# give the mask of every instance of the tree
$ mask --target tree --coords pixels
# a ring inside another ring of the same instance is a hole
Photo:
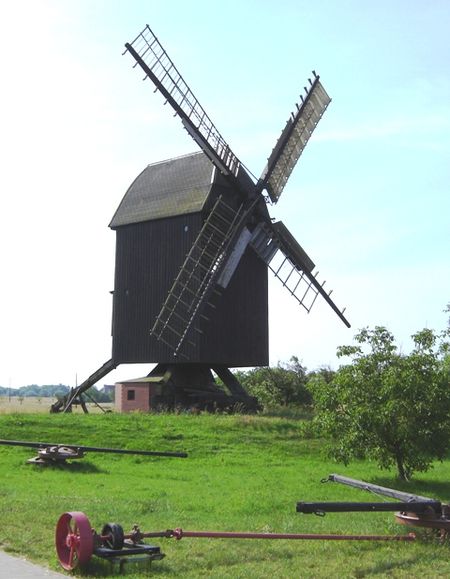
[[[95,402],[100,403],[108,403],[112,401],[112,393],[104,393],[106,392],[100,390],[96,387],[92,387],[86,392],[88,399],[94,400]]]
[[[328,384],[332,382],[335,378],[336,372],[328,366],[322,366],[316,370],[309,372],[307,376],[307,381],[308,385],[318,380],[323,380]]]
[[[337,357],[350,356],[352,363],[340,367],[330,384],[318,375],[309,383],[316,405],[316,422],[322,431],[332,438],[329,447],[330,456],[346,464],[356,458],[368,458],[376,460],[381,469],[396,467],[400,479],[408,480],[414,472],[428,470],[434,459],[443,459],[449,447],[450,423],[450,389],[449,385],[450,365],[445,360],[448,349],[448,330],[438,335],[433,330],[425,329],[413,335],[414,347],[409,356],[399,353],[392,334],[384,327],[378,326],[373,329],[363,329],[355,337],[356,345],[338,347]]]
[[[307,382],[307,377],[306,370],[301,364],[297,357],[292,356],[288,363],[281,363],[280,361],[276,367],[264,367],[256,368],[248,372],[237,373],[236,376],[244,387],[249,393],[257,398],[259,402],[265,406],[297,406],[308,405],[312,403],[312,396],[306,386]]]

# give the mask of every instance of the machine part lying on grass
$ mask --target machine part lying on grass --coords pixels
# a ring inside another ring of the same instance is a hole
[[[185,531],[180,528],[154,532],[141,532],[139,525],[134,525],[130,533],[124,533],[123,528],[118,523],[109,523],[104,525],[100,534],[92,529],[88,518],[84,513],[75,511],[62,514],[57,523],[55,536],[56,550],[60,564],[66,570],[70,571],[78,567],[86,566],[93,555],[115,562],[119,563],[121,569],[127,560],[138,557],[147,561],[160,560],[165,556],[157,546],[144,543],[142,539],[157,538],[173,538],[179,540],[186,538],[256,539],[279,540],[352,540],[375,541],[415,541],[415,535],[411,533],[407,535],[360,535],[316,534],[285,534],[267,533],[200,531]]]
[[[336,482],[364,490],[376,494],[395,499],[401,502],[298,502],[296,511],[302,513],[323,516],[328,512],[363,512],[396,511],[395,518],[401,524],[418,527],[423,527],[440,530],[443,538],[450,529],[450,505],[442,503],[438,500],[408,493],[331,473],[327,479],[323,479],[322,482]]]
[[[84,457],[86,452],[110,453],[161,457],[184,458],[188,456],[186,452],[176,452],[154,451],[118,449],[72,445],[45,443],[37,442],[17,441],[0,439],[0,445],[16,446],[20,446],[38,449],[38,456],[31,458],[26,462],[33,464],[45,465],[58,464],[64,464],[69,459],[79,459]]]
[[[102,531],[99,535],[93,530],[87,517],[83,512],[66,512],[59,518],[56,529],[55,540],[57,553],[60,564],[66,570],[70,571],[79,566],[84,566],[88,564],[93,554],[104,559],[108,559],[112,562],[119,562],[121,570],[125,561],[131,557],[145,558],[149,562],[162,559],[164,555],[157,546],[145,544],[141,540],[132,540],[133,534],[125,535],[121,526],[115,523],[110,523],[103,526]]]

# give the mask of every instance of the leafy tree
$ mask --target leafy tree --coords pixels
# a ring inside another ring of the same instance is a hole
[[[33,385],[24,386],[19,388],[18,391],[18,395],[25,397],[36,396],[38,396],[40,391],[40,387],[37,385],[33,384]]]
[[[336,372],[328,366],[323,366],[316,370],[309,372],[307,376],[307,381],[308,385],[317,381],[322,380],[329,384],[335,379]]]
[[[23,386],[17,388],[10,388],[0,387],[0,396],[5,396],[9,395],[27,397],[45,397],[62,396],[69,391],[69,387],[61,384],[57,385],[45,385],[41,386],[34,384]]]
[[[281,363],[280,361],[276,367],[266,367],[256,368],[248,372],[241,372],[236,374],[237,377],[247,391],[258,399],[260,403],[266,406],[295,406],[308,405],[312,403],[312,397],[307,387],[307,377],[306,370],[301,364],[298,358],[293,356],[288,363]]]
[[[317,375],[309,384],[316,403],[316,423],[332,439],[329,447],[330,455],[347,465],[354,458],[368,458],[376,460],[381,468],[396,467],[401,480],[408,480],[414,472],[428,470],[434,459],[443,459],[450,445],[450,389],[449,385],[450,367],[445,358],[448,347],[448,330],[438,335],[433,330],[425,329],[413,335],[414,347],[409,356],[399,353],[392,334],[384,327],[378,326],[373,329],[363,329],[355,337],[356,345],[338,347],[337,357],[350,356],[352,363],[340,367],[331,383]]]

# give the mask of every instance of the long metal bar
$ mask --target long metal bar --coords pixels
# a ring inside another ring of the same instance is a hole
[[[313,540],[382,541],[396,541],[411,542],[416,540],[416,536],[413,532],[406,535],[351,535],[329,534],[323,534],[263,533],[239,532],[188,531],[179,528],[161,531],[130,533],[124,534],[124,539],[134,541],[149,538],[174,538],[178,540],[185,538],[241,539],[266,540]],[[108,541],[111,537],[108,535],[97,535],[99,541]]]
[[[361,489],[377,494],[390,497],[398,500],[407,502],[416,501],[423,501],[427,502],[432,501],[438,502],[429,497],[425,497],[408,493],[385,487],[336,474],[331,474],[325,482],[335,482]]]
[[[159,536],[164,537],[172,537],[179,540],[183,538],[206,538],[229,539],[286,540],[356,540],[379,541],[414,541],[416,538],[414,534],[402,535],[350,535],[328,534],[308,534],[278,533],[262,533],[240,532],[223,532],[201,531],[185,531],[179,528],[169,531],[162,532]],[[148,536],[157,536],[155,533]],[[143,533],[144,538],[147,535]]]
[[[93,452],[110,453],[135,455],[172,457],[181,458],[186,458],[188,455],[184,452],[147,451],[143,450],[114,449],[108,448],[95,447],[76,445],[67,445],[59,443],[57,444],[37,442],[19,441],[0,439],[0,445],[17,446],[32,448],[45,448],[50,447],[67,448],[71,448],[85,452]]]
[[[330,512],[390,512],[394,511],[407,512],[412,512],[418,514],[423,514],[429,512],[440,512],[441,508],[441,504],[439,501],[429,500],[428,501],[410,502],[316,502],[297,502],[296,512],[307,514],[316,514],[321,515]]]
[[[206,538],[229,539],[280,540],[345,540],[388,541],[404,541],[408,542],[416,540],[415,533],[410,533],[406,535],[352,535],[324,534],[262,533],[240,532],[224,532],[202,531],[185,531],[179,528],[156,532],[145,532],[139,533],[139,539],[144,538],[173,538],[180,540],[185,537],[188,538]],[[124,538],[133,540],[136,536],[134,533],[124,534]],[[109,535],[99,536],[99,540],[109,540]]]

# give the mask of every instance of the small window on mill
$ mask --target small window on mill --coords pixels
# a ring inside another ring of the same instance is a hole
[[[135,400],[135,390],[128,390],[127,393],[127,400]]]

